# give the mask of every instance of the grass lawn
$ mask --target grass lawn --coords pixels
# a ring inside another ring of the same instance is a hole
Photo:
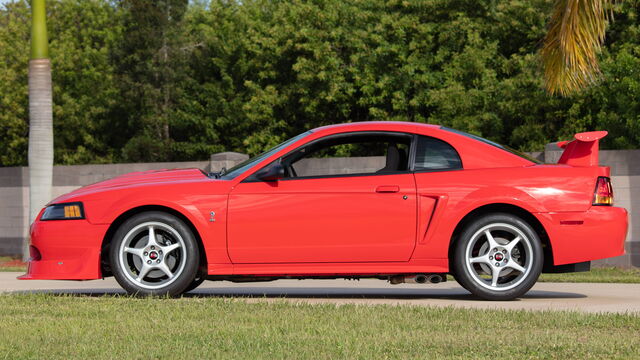
[[[20,260],[15,258],[3,256],[0,256],[0,271],[14,271],[21,272],[26,271],[26,265]]]
[[[615,283],[640,283],[640,268],[633,268],[627,269],[611,267],[604,267],[600,268],[593,268],[588,272],[557,274],[542,274],[538,281],[547,282],[572,282]]]
[[[628,315],[457,309],[401,306],[314,305],[279,302],[246,303],[240,300],[201,298],[168,299],[164,298],[93,297],[35,294],[31,295],[0,295],[0,359],[46,358],[51,359],[82,358],[120,359],[199,358],[274,359],[415,359],[452,358],[479,359],[598,359],[607,358],[640,359],[640,316]]]

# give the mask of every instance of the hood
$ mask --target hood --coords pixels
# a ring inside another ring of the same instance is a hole
[[[85,186],[54,199],[51,203],[63,202],[70,198],[81,195],[85,195],[112,189],[145,185],[178,183],[203,180],[208,178],[206,173],[199,169],[191,168],[189,169],[171,169],[153,170],[138,172],[134,172],[121,175],[111,179]]]

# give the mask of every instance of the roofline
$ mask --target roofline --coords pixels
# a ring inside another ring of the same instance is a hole
[[[439,129],[443,127],[441,125],[421,123],[417,122],[397,121],[359,121],[355,122],[351,122],[335,124],[327,125],[308,130],[312,133],[320,131],[328,130],[333,128],[348,127],[365,127],[369,125],[389,125],[413,127],[420,126],[427,127],[433,129]]]

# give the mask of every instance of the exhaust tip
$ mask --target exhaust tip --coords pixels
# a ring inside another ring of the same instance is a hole
[[[436,284],[445,281],[445,278],[440,274],[416,274],[414,275],[397,275],[389,276],[388,279],[389,282],[394,285],[405,283],[423,284],[428,283]]]
[[[422,274],[419,274],[415,276],[415,283],[422,284],[426,283],[429,280],[427,276]]]

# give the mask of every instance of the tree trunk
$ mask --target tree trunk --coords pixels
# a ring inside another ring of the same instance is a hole
[[[52,114],[52,96],[51,65],[49,59],[34,59],[29,62],[29,126],[28,162],[29,166],[29,224],[33,223],[39,212],[51,199],[52,176],[53,166],[53,137]],[[29,242],[25,241],[23,249],[23,257],[26,261],[29,256]]]

